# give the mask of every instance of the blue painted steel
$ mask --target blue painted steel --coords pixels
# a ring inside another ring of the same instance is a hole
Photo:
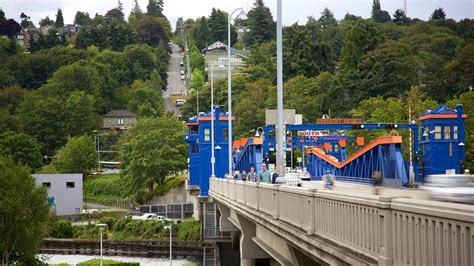
[[[262,144],[254,144],[254,138],[249,138],[245,146],[240,148],[236,152],[238,155],[234,157],[235,159],[234,164],[236,169],[242,172],[244,170],[248,172],[250,171],[250,167],[254,167],[255,171],[257,172],[261,171],[261,166],[263,161],[262,150]]]
[[[444,174],[449,169],[454,169],[457,174],[462,173],[462,164],[464,160],[465,146],[465,138],[463,112],[462,105],[457,105],[455,109],[450,109],[445,106],[441,106],[437,109],[433,111],[429,110],[423,113],[420,118],[423,133],[422,138],[422,152],[423,166],[422,170],[424,176],[432,174]]]
[[[188,124],[189,131],[185,136],[185,141],[189,143],[189,184],[200,188],[200,196],[207,196],[209,188],[209,178],[211,174],[211,112],[208,113],[200,113],[198,117],[194,117],[188,120],[187,126]],[[215,107],[215,117],[216,117],[214,126],[215,130],[215,173],[216,177],[224,177],[228,167],[228,147],[227,134],[228,124],[226,119],[227,114],[221,111],[220,107]]]

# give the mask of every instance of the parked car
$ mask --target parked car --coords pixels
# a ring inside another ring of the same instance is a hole
[[[176,103],[176,107],[180,107],[184,105],[186,102],[186,100],[182,99],[177,99],[175,105]]]
[[[297,169],[298,176],[301,180],[305,181],[309,181],[311,180],[311,176],[309,172],[308,172],[305,167],[304,169],[298,170]]]
[[[425,178],[425,183],[422,187],[423,190],[427,191],[431,198],[437,200],[455,202],[463,203],[474,204],[474,175],[460,175],[462,174],[452,175],[441,174],[439,175],[430,175]]]
[[[183,70],[181,70],[180,73],[181,75],[185,75],[185,71]]]
[[[146,213],[140,216],[132,216],[132,220],[153,220],[157,219],[158,215],[154,213]]]
[[[185,75],[181,75],[181,80],[185,80]]]
[[[184,62],[182,60],[180,63],[180,66],[184,66]]]

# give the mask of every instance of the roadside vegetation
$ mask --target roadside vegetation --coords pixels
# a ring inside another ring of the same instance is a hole
[[[107,224],[107,230],[104,236],[105,239],[114,240],[166,240],[169,236],[169,230],[164,227],[172,222],[165,221],[153,221],[133,220],[130,218],[117,218],[108,216],[99,219],[98,222]],[[49,222],[47,233],[47,237],[58,238],[91,239],[98,239],[99,235],[99,229],[95,224],[85,225],[72,225],[71,221],[62,219],[55,219]],[[173,224],[173,239],[180,241],[199,241],[200,237],[200,222],[192,220],[184,220]]]

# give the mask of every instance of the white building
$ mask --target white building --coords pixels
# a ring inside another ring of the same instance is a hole
[[[55,210],[57,215],[62,215],[77,214],[82,212],[83,200],[83,174],[33,174],[33,176],[37,185],[46,187],[48,191],[48,200]]]

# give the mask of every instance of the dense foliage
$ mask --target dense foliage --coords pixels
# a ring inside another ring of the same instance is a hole
[[[34,179],[30,174],[31,170],[22,164],[18,164],[12,159],[0,156],[0,234],[1,238],[0,245],[0,256],[2,265],[16,264],[29,265],[34,265],[36,261],[35,255],[40,245],[47,223],[49,210],[49,206],[47,202],[47,193],[44,188],[36,186]]]

